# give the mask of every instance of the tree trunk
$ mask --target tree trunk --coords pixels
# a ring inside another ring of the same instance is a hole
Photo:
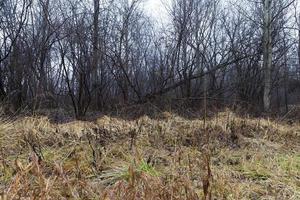
[[[272,80],[271,76],[272,66],[272,48],[271,27],[271,0],[264,0],[264,16],[263,37],[263,59],[264,79],[264,94],[263,99],[264,107],[264,111],[268,112],[270,111],[271,99],[271,88]]]
[[[298,68],[297,72],[300,73],[300,27],[299,25],[298,38],[298,47],[297,52],[298,50],[297,54],[298,52]],[[300,15],[299,13],[299,18],[298,18],[300,21]],[[297,76],[298,81],[299,80],[299,76]]]
[[[93,29],[93,47],[92,68],[91,73],[92,71],[91,77],[92,75],[92,84],[93,90],[97,85],[98,66],[99,60],[99,12],[100,14],[99,0],[94,0],[94,4]]]

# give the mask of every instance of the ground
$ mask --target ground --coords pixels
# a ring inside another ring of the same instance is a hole
[[[0,145],[1,149],[0,178],[0,193],[3,199],[17,199],[21,197],[31,199],[104,199],[108,200],[121,199],[127,200],[136,199],[179,200],[184,199],[188,200],[207,199],[232,199],[236,200],[245,199],[287,199],[295,200],[300,199],[300,123],[281,120],[261,118],[241,117],[227,110],[223,112],[219,112],[205,120],[197,118],[190,119],[166,112],[155,118],[144,116],[134,119],[127,119],[118,117],[104,116],[88,121],[74,121],[62,123],[51,122],[47,117],[21,117],[13,120],[3,118],[0,123]]]

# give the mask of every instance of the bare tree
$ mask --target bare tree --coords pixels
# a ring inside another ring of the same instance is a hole
[[[12,105],[17,110],[28,106],[32,111],[44,108],[72,107],[77,118],[81,118],[90,110],[95,111],[109,109],[119,105],[125,105],[150,101],[167,102],[180,99],[188,102],[193,107],[195,100],[202,100],[205,92],[208,99],[208,105],[240,104],[259,108],[268,112],[274,107],[279,110],[284,103],[286,108],[298,91],[299,67],[295,67],[294,60],[299,60],[299,38],[295,38],[299,23],[298,15],[291,17],[289,10],[295,0],[283,1],[273,1],[267,0],[253,1],[249,0],[237,1],[231,4],[220,0],[173,0],[169,8],[170,20],[163,29],[157,26],[150,17],[146,15],[142,7],[142,0],[71,0],[6,0],[1,2],[0,18],[0,100]],[[206,91],[203,91],[204,76],[206,80]]]
[[[272,26],[271,19],[272,21],[271,14],[271,7],[272,1],[270,0],[264,0],[264,11],[263,9],[264,14],[264,18],[263,23],[264,23],[263,28],[263,58],[264,78],[264,99],[263,97],[264,103],[264,108],[265,112],[270,110],[271,96],[271,87],[272,81],[271,83],[272,57],[272,38],[271,34],[272,30]]]

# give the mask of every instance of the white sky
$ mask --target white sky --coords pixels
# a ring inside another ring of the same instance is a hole
[[[170,0],[144,0],[144,7],[147,15],[154,18],[154,20],[157,20],[158,22],[162,22],[162,23],[167,21],[168,15],[166,8],[166,6],[169,2],[170,4]]]

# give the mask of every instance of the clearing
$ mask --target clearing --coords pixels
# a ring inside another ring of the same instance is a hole
[[[187,119],[171,113],[164,112],[157,118],[150,118],[145,116],[130,120],[115,117],[105,116],[89,121],[74,121],[66,123],[53,123],[46,117],[23,117],[12,121],[3,119],[0,123],[0,145],[1,149],[0,178],[0,193],[4,199],[18,199],[22,197],[33,199],[103,199],[112,200],[117,199],[130,200],[135,199],[180,200],[184,199],[189,200],[202,199],[207,188],[207,195],[212,194],[212,199],[300,199],[300,123],[277,122],[273,120],[240,117],[229,111],[220,112],[206,121],[206,130],[202,119]],[[210,136],[208,146],[206,134]],[[211,168],[211,176],[207,175]]]

